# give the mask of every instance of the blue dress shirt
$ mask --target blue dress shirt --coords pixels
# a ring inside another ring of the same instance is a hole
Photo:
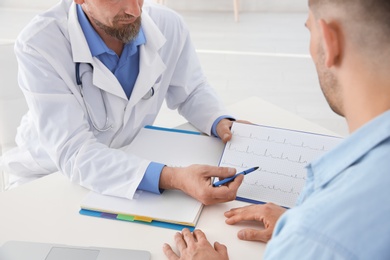
[[[360,128],[333,150],[329,152],[319,159],[308,165],[307,180],[304,189],[297,202],[297,206],[287,211],[279,220],[274,230],[273,236],[266,248],[265,259],[390,259],[390,205],[389,201],[390,195],[390,110]]]
[[[99,35],[94,29],[83,11],[81,6],[77,4],[77,9],[78,19],[90,49],[92,56],[96,57],[116,76],[128,98],[130,98],[133,88],[139,73],[139,46],[146,43],[146,39],[142,29],[142,27],[137,37],[132,41],[126,44],[120,57],[106,45]],[[165,165],[154,162],[153,161],[148,167],[142,180],[138,187],[140,189],[156,193],[160,193],[163,191],[159,189],[159,181],[162,169]],[[229,116],[222,116],[215,121],[212,127],[212,134],[217,136],[216,129],[216,125],[224,118],[232,118]]]
[[[107,46],[92,26],[82,9],[80,5],[77,5],[78,18],[91,52],[92,56],[96,57],[116,76],[128,98],[130,97],[138,75],[139,73],[139,46],[146,43],[146,39],[143,32],[142,27],[137,37],[132,41],[125,45],[120,58],[115,52],[109,48]]]

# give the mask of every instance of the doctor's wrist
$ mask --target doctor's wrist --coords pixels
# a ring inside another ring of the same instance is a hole
[[[178,169],[177,167],[172,167],[166,166],[162,169],[159,182],[159,188],[162,189],[180,189],[180,187],[178,178],[176,178]]]

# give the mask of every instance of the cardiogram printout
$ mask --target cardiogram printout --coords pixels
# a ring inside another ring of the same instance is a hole
[[[258,165],[259,169],[245,176],[244,180],[237,193],[237,199],[254,203],[271,202],[289,208],[293,207],[304,185],[306,178],[306,165],[315,159],[326,153],[342,141],[342,138],[298,131],[265,126],[234,123],[232,127],[233,138],[226,144],[219,166],[235,167],[239,172]]]

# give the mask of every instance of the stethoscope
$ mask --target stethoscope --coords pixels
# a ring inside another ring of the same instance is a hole
[[[79,87],[80,91],[88,116],[91,120],[91,122],[93,126],[97,131],[101,132],[105,132],[113,128],[113,124],[109,124],[109,122],[108,113],[104,96],[101,89],[99,89],[102,96],[103,104],[106,116],[106,120],[104,126],[99,128],[91,115],[89,108],[89,107],[86,103],[84,96],[83,86],[80,73],[80,62],[76,62],[75,65],[76,82]],[[155,91],[154,92],[154,87],[150,87],[152,88],[141,98],[144,100],[150,99],[154,95]],[[89,63],[85,63],[88,64],[93,70],[93,66]]]

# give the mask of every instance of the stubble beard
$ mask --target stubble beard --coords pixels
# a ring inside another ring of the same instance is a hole
[[[133,16],[129,15],[125,15],[121,16],[118,16],[114,17],[113,26],[108,26],[100,22],[94,18],[93,17],[94,23],[108,35],[113,37],[117,39],[125,44],[130,42],[135,38],[136,38],[140,30],[141,24],[141,16],[140,16],[132,23],[123,25],[119,24],[119,21],[133,18]]]
[[[329,69],[325,67],[325,53],[323,47],[319,45],[317,56],[318,57],[317,62],[315,62],[316,69],[318,74],[319,82],[323,93],[327,102],[332,110],[337,114],[341,116],[344,116],[343,112],[342,95],[340,87],[338,82],[336,78],[333,74]]]

